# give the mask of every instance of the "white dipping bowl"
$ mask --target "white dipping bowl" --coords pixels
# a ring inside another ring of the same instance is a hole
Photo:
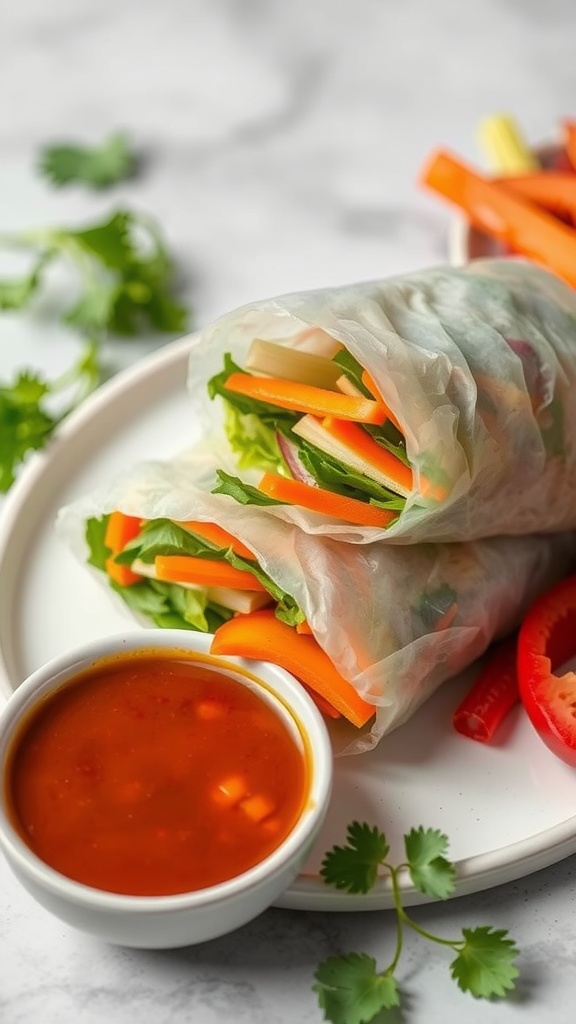
[[[114,635],[85,645],[48,663],[23,682],[9,699],[0,716],[0,762],[3,782],[0,800],[0,846],[15,876],[41,905],[68,924],[111,943],[140,948],[172,948],[203,942],[238,928],[268,908],[296,878],[318,834],[327,810],[332,782],[332,752],[328,733],[321,714],[298,681],[284,670],[272,664],[235,658],[209,658],[214,668],[249,686],[287,720],[303,749],[308,765],[307,789],[298,820],[284,840],[265,859],[243,873],[221,883],[202,889],[169,896],[130,896],[102,890],[77,882],[53,869],[32,851],[13,822],[8,790],[7,758],[40,702],[84,672],[113,657],[134,653],[154,656],[155,652],[173,653],[176,658],[194,661],[195,654],[209,655],[212,636],[190,631],[154,629]]]

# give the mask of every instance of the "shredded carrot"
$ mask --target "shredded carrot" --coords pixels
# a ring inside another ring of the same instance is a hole
[[[567,156],[574,171],[576,171],[576,121],[566,120],[563,124],[564,144]]]
[[[540,205],[558,215],[568,215],[576,219],[576,175],[569,172],[558,173],[550,171],[514,177],[509,177],[499,180],[500,184],[514,193]]]
[[[359,525],[386,528],[399,514],[356,499],[334,493],[323,488],[306,484],[302,482],[270,473],[265,473],[257,486],[259,490],[283,503],[296,504],[324,515]]]
[[[481,176],[447,152],[439,150],[430,159],[421,176],[422,182],[462,209],[476,227],[503,242],[514,251],[534,259],[562,277],[572,286],[576,286],[576,232],[533,203],[512,193],[506,186]]]
[[[233,552],[239,556],[251,560],[255,560],[255,556],[253,552],[240,541],[226,530],[215,523],[198,521],[193,520],[191,521],[175,521],[177,525],[191,532],[217,546],[224,548],[232,548]]]
[[[265,610],[229,620],[217,629],[211,647],[211,653],[218,655],[235,655],[253,659],[268,661],[280,665],[301,680],[305,686],[311,688],[353,724],[360,728],[366,724],[375,713],[375,707],[364,700],[349,682],[338,672],[326,653],[321,648],[313,637],[299,634],[290,626],[280,621],[272,611]]]
[[[242,373],[232,373],[226,381],[225,389],[287,409],[315,415],[332,415],[359,422],[382,425],[387,417],[387,410],[380,402],[363,397],[356,397],[280,378],[264,378]]]
[[[236,589],[254,591],[265,591],[264,585],[250,572],[237,569],[226,562],[184,555],[157,555],[154,564],[157,579],[165,582],[188,583],[206,587],[231,587]]]
[[[322,426],[336,441],[341,443],[350,449],[370,467],[378,470],[391,481],[390,486],[395,489],[394,485],[398,485],[401,492],[411,492],[413,485],[413,474],[411,468],[372,438],[369,433],[353,422],[327,417],[322,422]]]
[[[400,432],[404,432],[397,418],[384,401],[381,395],[377,385],[373,377],[367,370],[363,370],[361,377],[362,382],[366,388],[373,396],[386,410],[387,419],[389,419]]]
[[[110,557],[106,559],[105,565],[106,571],[111,580],[121,586],[129,586],[140,581],[141,577],[132,571],[129,566],[120,565],[114,561],[115,556],[119,554],[129,542],[139,534],[142,526],[142,520],[138,517],[129,516],[119,511],[114,511],[109,516],[105,532],[104,543],[111,553]]]

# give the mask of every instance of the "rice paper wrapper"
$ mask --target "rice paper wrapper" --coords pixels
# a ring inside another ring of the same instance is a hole
[[[345,544],[328,537],[312,536],[258,508],[240,506],[227,496],[206,494],[194,484],[206,467],[193,456],[185,455],[171,462],[144,463],[112,484],[60,510],[56,530],[82,562],[86,563],[85,520],[117,510],[147,519],[166,518],[215,522],[240,539],[252,550],[269,576],[298,602],[318,642],[341,673],[378,710],[372,728],[337,730],[336,753],[358,753],[372,748],[384,736],[407,720],[439,685],[465,668],[484,652],[492,640],[511,631],[534,598],[568,571],[576,558],[576,534],[568,533],[520,538],[498,538],[460,544],[424,544],[407,547],[376,542],[362,546]],[[122,599],[109,589],[111,600]]]
[[[341,342],[374,378],[385,401],[403,427],[408,457],[414,472],[414,487],[399,518],[386,530],[352,526],[290,506],[273,506],[270,513],[309,532],[356,543],[388,542],[465,541],[488,536],[560,531],[576,527],[576,292],[548,272],[522,259],[478,260],[464,267],[433,269],[387,280],[292,294],[248,305],[217,320],[194,340],[190,358],[188,385],[195,413],[205,435],[218,439],[222,467],[254,483],[261,474],[238,470],[237,459],[224,443],[222,402],[208,399],[206,382],[221,369],[226,351],[242,367],[252,340],[259,338],[302,349],[326,337]],[[423,499],[420,490],[423,478],[441,487],[442,500]]]

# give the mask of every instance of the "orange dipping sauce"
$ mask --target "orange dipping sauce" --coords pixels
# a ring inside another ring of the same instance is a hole
[[[209,666],[210,659],[198,654],[178,661],[171,651],[128,655],[103,662],[49,696],[35,709],[12,745],[5,776],[12,821],[26,843],[43,861],[66,876],[97,889],[140,896],[170,895],[207,887],[239,875],[268,856],[291,831],[305,803],[308,781],[307,755],[296,725],[251,687]]]

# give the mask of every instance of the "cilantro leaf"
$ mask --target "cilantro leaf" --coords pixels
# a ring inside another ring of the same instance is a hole
[[[116,133],[106,138],[101,144],[93,146],[81,145],[70,143],[55,144],[44,147],[40,154],[39,169],[54,186],[61,186],[73,183],[82,183],[94,189],[106,188],[130,177],[134,174],[136,166],[135,157],[124,134]]]
[[[463,928],[464,944],[456,958],[450,966],[452,976],[460,988],[478,998],[504,997],[513,988],[519,972],[514,963],[519,951],[514,941],[508,938],[508,931],[494,929],[484,926],[472,929]]]
[[[34,258],[32,269],[23,277],[0,280],[0,309],[24,310],[42,284],[44,267],[54,260],[66,261],[77,271],[80,288],[75,304],[60,311],[60,319],[81,333],[86,344],[79,361],[57,381],[44,382],[40,376],[23,371],[11,385],[0,385],[0,491],[7,491],[14,481],[18,467],[29,451],[41,449],[61,421],[99,382],[101,375],[97,349],[112,334],[134,334],[141,330],[151,329],[166,332],[183,332],[187,324],[187,311],[173,296],[173,264],[154,219],[120,208],[103,221],[78,230],[60,227],[25,231],[1,237],[1,244],[31,251]],[[63,414],[55,416],[41,400],[63,390],[71,385],[77,385],[75,397]],[[38,393],[30,398],[32,381]]]
[[[377,973],[375,959],[365,954],[350,953],[344,956],[329,958],[318,967],[315,973],[316,983],[312,988],[318,995],[319,1006],[324,1010],[326,1019],[336,1024],[366,1024],[371,1021],[382,1011],[399,1005],[399,994],[395,978],[389,972]]]
[[[26,306],[37,290],[40,285],[44,268],[54,255],[50,252],[45,252],[36,259],[30,271],[26,274],[18,278],[0,279],[0,310],[19,310]]]
[[[15,479],[17,469],[29,452],[42,448],[55,429],[57,419],[41,406],[41,401],[50,389],[40,376],[24,369],[16,378],[13,384],[0,386],[0,493],[8,491]]]
[[[455,890],[455,868],[444,856],[448,845],[447,837],[438,830],[420,828],[412,829],[405,837],[405,846],[410,876],[414,885],[422,892],[444,900]]]
[[[3,245],[32,250],[37,261],[29,275],[15,280],[0,281],[0,308],[24,308],[41,283],[42,271],[46,263],[56,259],[65,260],[78,272],[80,292],[75,304],[62,312],[62,320],[93,340],[102,341],[111,334],[133,335],[140,330],[150,329],[166,332],[180,332],[186,329],[188,312],[173,296],[174,266],[156,222],[148,216],[126,209],[118,209],[104,220],[81,229],[58,227],[19,232],[2,238]]]
[[[383,833],[376,827],[371,827],[367,824],[353,821],[347,829],[347,846],[336,846],[326,854],[322,864],[320,873],[327,883],[351,893],[368,892],[375,884],[379,867],[385,859],[389,851],[389,846]]]
[[[78,230],[66,230],[65,235],[68,240],[86,250],[88,255],[95,257],[110,270],[124,270],[133,258],[134,251],[130,236],[130,231],[134,217],[128,210],[117,210],[106,221]]]
[[[347,828],[348,846],[335,846],[326,854],[320,872],[326,882],[351,892],[367,892],[377,881],[379,864],[388,869],[396,915],[396,945],[387,967],[378,973],[374,959],[364,954],[351,953],[344,957],[333,957],[320,964],[315,975],[316,983],[313,987],[326,1018],[336,1024],[366,1024],[384,1020],[384,1010],[399,1005],[399,995],[394,974],[403,950],[405,928],[410,928],[422,938],[451,950],[457,955],[450,965],[451,975],[461,989],[478,998],[504,997],[514,988],[519,972],[514,962],[518,954],[517,946],[506,931],[484,926],[462,930],[462,936],[456,939],[445,938],[429,931],[410,916],[402,904],[401,870],[408,866],[413,883],[421,891],[442,899],[454,890],[455,868],[445,857],[448,839],[440,830],[415,828],[404,836],[408,864],[392,865],[386,860],[389,850],[385,835],[376,827],[354,822]]]
[[[6,492],[15,480],[16,471],[29,452],[41,449],[59,424],[99,382],[100,372],[94,348],[88,343],[78,361],[65,374],[53,381],[46,381],[40,374],[25,370],[19,373],[12,384],[0,385],[0,492]],[[45,399],[74,385],[76,389],[63,411],[55,415],[43,404]]]
[[[68,323],[90,333],[100,334],[104,332],[130,336],[145,328],[175,333],[185,331],[187,324],[187,311],[171,294],[173,266],[156,224],[150,218],[120,209],[104,222],[78,231],[67,231],[61,238],[61,245],[77,255],[79,269],[88,258],[90,270],[84,276],[84,289],[78,301],[64,316]]]

